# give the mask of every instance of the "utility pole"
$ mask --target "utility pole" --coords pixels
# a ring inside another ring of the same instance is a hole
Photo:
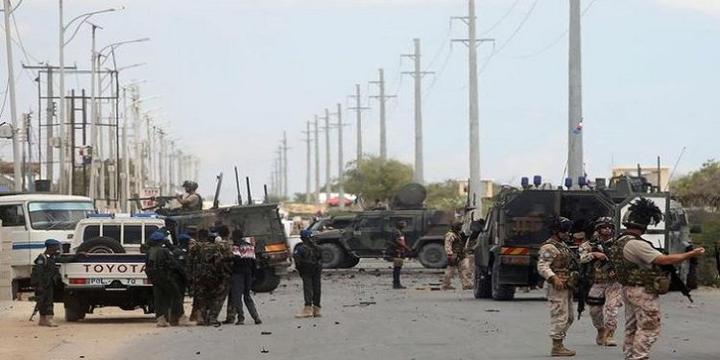
[[[379,70],[379,81],[372,81],[369,83],[377,84],[379,89],[379,94],[375,96],[371,96],[371,98],[375,98],[379,100],[380,134],[380,156],[382,160],[387,160],[387,148],[386,125],[386,101],[390,98],[397,97],[394,95],[385,95],[385,86],[384,71],[381,67]]]
[[[356,126],[357,138],[356,163],[359,163],[362,158],[363,153],[362,138],[362,111],[370,109],[369,107],[363,107],[361,99],[360,85],[356,83],[355,88],[355,95],[349,96],[355,98],[355,106],[348,109],[349,110],[354,110],[356,113]]]
[[[326,151],[326,163],[325,170],[326,168],[325,177],[325,185],[326,201],[329,200],[330,194],[331,171],[330,138],[330,133],[331,127],[329,122],[330,118],[329,110],[326,107],[325,111],[325,115],[324,119],[325,123],[324,129],[325,133]]]
[[[12,41],[10,19],[12,8],[9,0],[3,0],[4,11],[3,12],[4,16],[5,34],[7,59],[8,79],[8,87],[10,106],[10,112],[12,128],[13,163],[14,191],[22,191],[22,175],[21,144],[18,138],[19,132],[16,104],[15,82],[14,69],[14,60],[12,52]]]
[[[339,102],[337,105],[337,114],[338,144],[338,188],[339,196],[338,194],[339,206],[343,210],[345,206],[344,185],[343,183],[344,179],[344,171],[343,148],[343,133],[342,129],[344,125],[342,121],[342,106]]]
[[[413,39],[414,45],[414,53],[401,56],[413,59],[414,63],[414,70],[411,72],[403,72],[403,74],[411,75],[414,79],[414,90],[415,102],[414,107],[415,129],[415,155],[414,182],[424,185],[424,170],[423,147],[422,114],[422,80],[425,75],[433,73],[421,70],[421,59],[420,38]]]
[[[306,144],[306,185],[305,202],[309,204],[311,197],[310,193],[311,185],[311,144],[312,140],[310,127],[311,125],[310,121],[306,121],[306,131],[304,131],[306,137],[304,141]]]
[[[97,28],[102,28],[94,24],[91,24],[92,35],[91,46],[91,76],[90,103],[91,109],[90,136],[91,142],[90,146],[91,166],[90,164],[89,198],[96,199],[96,184],[97,180],[96,173],[96,162],[99,154],[98,149],[98,128],[96,94],[96,80],[98,68],[96,58],[96,32]]]
[[[568,176],[573,180],[573,184],[577,184],[579,177],[584,176],[583,149],[583,142],[582,89],[581,50],[581,19],[580,0],[570,0],[569,52],[569,122],[568,137],[569,141],[568,146]]]
[[[480,163],[480,151],[479,134],[478,77],[477,48],[481,43],[488,42],[494,42],[494,39],[487,38],[477,39],[476,25],[475,0],[468,0],[468,17],[458,17],[452,18],[462,20],[468,27],[468,39],[456,39],[452,41],[463,42],[468,48],[469,99],[469,167],[470,173],[468,191],[468,197],[470,200],[470,206],[482,210],[482,187]]]
[[[46,168],[45,177],[52,185],[54,163],[53,165],[54,150],[51,139],[52,139],[54,131],[53,120],[54,116],[53,73],[53,69],[48,64],[47,71],[47,79],[46,122]]]
[[[320,190],[320,169],[319,146],[319,120],[317,115],[314,115],[314,137],[315,171],[315,193],[314,197],[317,204],[320,204],[319,192]]]
[[[282,168],[283,186],[282,190],[285,200],[289,199],[288,194],[288,164],[287,155],[288,151],[286,131],[283,131],[282,152]]]

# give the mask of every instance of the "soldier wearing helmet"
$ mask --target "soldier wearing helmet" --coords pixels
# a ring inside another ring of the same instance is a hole
[[[198,186],[196,182],[188,180],[183,182],[182,186],[186,192],[183,194],[178,196],[178,202],[182,205],[182,209],[190,211],[197,210],[202,210],[202,199],[200,195],[196,193]]]
[[[608,260],[607,255],[614,240],[615,226],[612,217],[600,217],[594,223],[594,235],[592,239],[581,244],[579,249],[580,261],[588,267],[588,275],[593,283],[588,293],[586,302],[590,307],[590,313],[593,324],[597,331],[596,344],[602,346],[617,346],[613,338],[617,325],[617,313],[622,304],[622,286],[617,282],[615,274]]]
[[[659,296],[668,292],[670,283],[668,276],[659,266],[674,265],[694,257],[703,256],[705,248],[697,248],[684,253],[666,255],[654,248],[652,243],[642,238],[649,225],[654,225],[662,221],[663,214],[656,204],[645,198],[640,198],[632,203],[623,217],[623,224],[626,228],[610,250],[609,257],[614,266],[618,281],[622,286],[623,300],[626,308],[624,351],[625,359],[648,359],[651,347],[659,336],[661,316],[658,300]]]
[[[395,227],[386,244],[385,257],[393,262],[393,289],[403,289],[407,288],[401,284],[400,279],[401,270],[404,263],[404,258],[408,256],[411,252],[411,250],[407,245],[405,234],[405,230],[407,226],[407,222],[404,220],[398,220]]]
[[[547,298],[550,304],[550,315],[551,319],[550,328],[550,336],[552,340],[551,356],[574,356],[575,352],[564,347],[563,342],[567,332],[573,321],[573,290],[576,286],[579,275],[576,268],[577,263],[574,253],[567,244],[571,241],[570,232],[574,224],[569,218],[559,217],[552,220],[550,227],[552,235],[540,248],[537,266],[538,273],[547,281],[548,291]]]
[[[296,315],[296,318],[302,318],[321,317],[320,308],[321,310],[321,276],[322,268],[321,264],[322,258],[321,250],[316,243],[314,239],[314,235],[311,230],[301,230],[300,235],[302,243],[296,245],[293,251],[293,259],[297,270],[302,280],[303,286],[304,302],[304,306],[300,313]]]
[[[462,288],[465,290],[472,289],[472,279],[467,276],[468,271],[462,271],[461,266],[466,254],[466,248],[467,238],[462,235],[462,222],[454,222],[451,226],[449,230],[444,236],[444,247],[448,260],[448,264],[443,278],[442,285],[442,290],[451,290],[455,288],[452,285],[452,279],[459,271]]]

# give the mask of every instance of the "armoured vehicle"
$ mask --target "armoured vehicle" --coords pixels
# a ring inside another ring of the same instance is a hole
[[[391,203],[391,209],[378,209],[359,212],[335,217],[332,222],[343,225],[324,231],[318,231],[315,237],[322,251],[323,268],[347,268],[355,266],[361,258],[383,258],[389,237],[398,221],[404,220],[407,224],[405,231],[407,243],[424,267],[441,268],[447,266],[447,259],[443,245],[443,237],[453,219],[453,214],[438,210],[424,208],[423,203],[426,197],[425,188],[418,184],[409,184],[399,191]],[[320,227],[313,224],[309,229],[314,229]]]
[[[591,189],[581,177],[577,189],[573,189],[571,181],[566,181],[566,189],[543,185],[540,177],[536,176],[531,186],[527,178],[523,178],[523,189],[504,188],[497,197],[487,215],[484,227],[477,237],[475,256],[476,263],[474,292],[475,298],[492,298],[496,300],[513,300],[516,287],[542,287],[543,280],[536,271],[539,247],[551,236],[549,225],[551,218],[562,216],[574,220],[574,232],[585,232],[588,239],[592,234],[592,222],[601,215],[615,218],[617,231],[622,231],[620,220],[631,202],[641,196],[652,199],[665,213],[665,221],[649,228],[646,236],[657,248],[671,253],[683,251],[692,246],[685,215],[678,203],[671,199],[670,194],[653,188],[644,178],[620,177],[612,178],[608,187],[603,179],[598,179]],[[694,276],[693,266],[686,264],[684,274],[692,285]]]

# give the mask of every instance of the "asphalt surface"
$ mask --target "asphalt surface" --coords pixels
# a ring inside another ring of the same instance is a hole
[[[265,324],[239,326],[171,328],[131,340],[110,358],[129,359],[349,359],[365,360],[370,359],[536,359],[549,358],[550,339],[547,335],[549,317],[542,289],[519,294],[514,302],[499,302],[473,299],[471,291],[436,291],[442,272],[423,269],[412,263],[402,279],[408,290],[390,290],[391,274],[386,262],[378,261],[362,261],[359,269],[326,271],[323,277],[323,317],[314,319],[295,319],[293,315],[302,307],[301,283],[297,275],[291,274],[274,293],[254,296]],[[720,345],[718,334],[720,327],[720,291],[708,289],[694,292],[695,303],[691,305],[682,295],[673,293],[662,297],[663,325],[661,337],[653,348],[652,359],[720,359]],[[594,345],[594,331],[587,313],[570,330],[566,345],[578,352],[577,359],[622,359],[621,347],[605,348]],[[621,331],[616,337],[621,342]]]

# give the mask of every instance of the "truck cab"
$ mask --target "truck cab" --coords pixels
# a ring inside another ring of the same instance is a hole
[[[92,199],[80,196],[59,195],[42,193],[8,193],[0,195],[0,216],[4,238],[10,239],[12,252],[11,268],[13,298],[17,299],[20,292],[31,292],[30,275],[34,259],[44,251],[44,241],[51,238],[61,241],[62,252],[69,252],[71,246],[76,225],[80,220],[85,219],[88,214],[96,212]]]

